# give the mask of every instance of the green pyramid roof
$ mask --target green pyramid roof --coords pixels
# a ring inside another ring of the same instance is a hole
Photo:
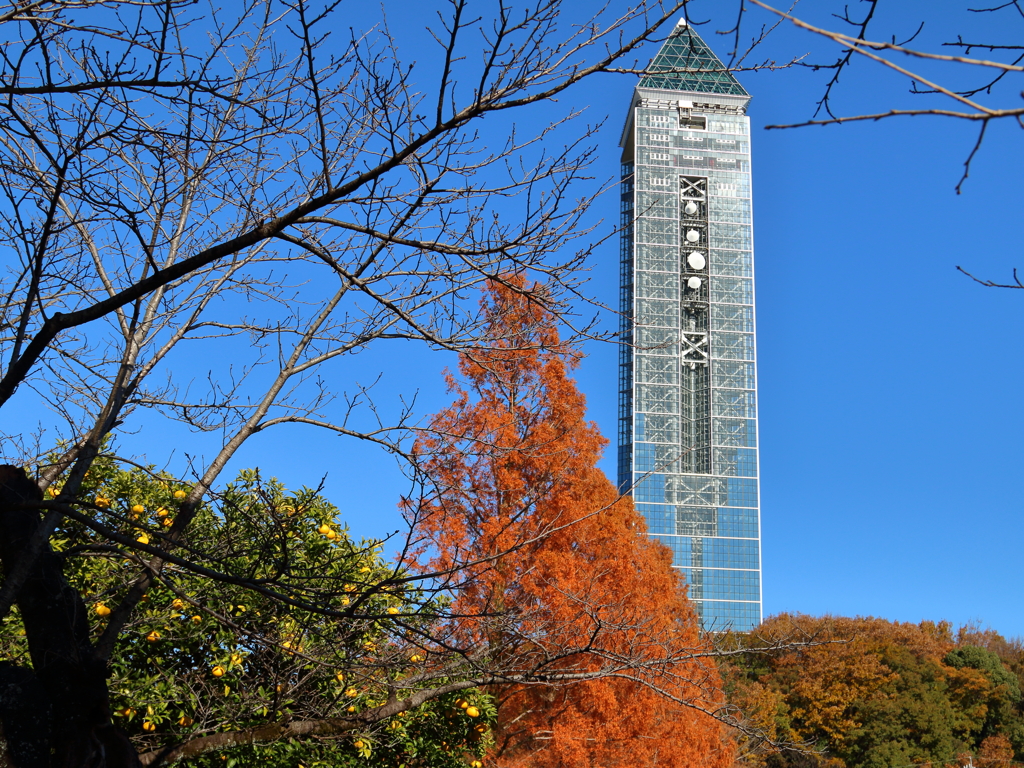
[[[648,68],[649,74],[642,77],[638,87],[714,94],[749,95],[697,33],[689,25],[679,24],[670,35]]]

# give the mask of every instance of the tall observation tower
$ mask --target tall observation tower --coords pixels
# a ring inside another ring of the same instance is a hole
[[[761,621],[761,584],[749,120],[745,113],[750,96],[694,30],[680,21],[635,89],[622,139],[622,182],[621,303],[624,339],[620,367],[619,483],[631,492],[654,537],[671,547],[707,630],[750,630]]]

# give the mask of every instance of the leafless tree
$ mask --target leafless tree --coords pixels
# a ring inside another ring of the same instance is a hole
[[[1024,43],[1020,42],[1024,25],[1024,5],[1018,0],[977,5],[965,3],[965,12],[986,16],[992,21],[982,40],[962,33],[931,48],[916,43],[925,25],[924,21],[911,30],[878,29],[886,0],[859,0],[834,13],[835,25],[812,24],[802,17],[796,2],[786,7],[761,0],[739,0],[736,25],[727,33],[734,35],[737,45],[748,28],[750,11],[757,8],[804,31],[813,38],[831,41],[839,48],[834,58],[797,57],[791,63],[825,73],[827,77],[810,119],[791,123],[765,126],[770,130],[787,129],[906,117],[938,117],[968,122],[978,127],[976,138],[964,161],[963,172],[955,188],[959,195],[969,176],[972,162],[981,151],[990,123],[1011,121],[1024,130]],[[871,112],[844,114],[835,104],[842,82],[855,76],[854,67],[863,72],[863,66],[886,71],[906,80],[910,94],[920,99],[920,106],[895,107],[888,103]],[[958,265],[960,271],[983,286],[1023,289],[1015,269],[1011,283],[980,278]],[[754,36],[755,48],[765,37],[763,28]]]
[[[1008,31],[1011,37],[1024,21],[1024,9],[1019,0],[1013,0],[986,7],[967,7],[970,14],[992,14],[993,27],[990,40],[965,39],[961,33],[955,39],[943,42],[940,50],[929,50],[913,44],[924,28],[924,21],[903,41],[889,31],[879,32],[876,14],[884,5],[883,0],[865,0],[834,15],[840,27],[832,29],[810,23],[800,18],[793,7],[782,9],[761,0],[741,0],[740,20],[734,30],[738,37],[745,12],[752,7],[758,7],[814,36],[832,41],[840,48],[834,61],[800,60],[799,65],[828,73],[828,79],[810,120],[782,125],[769,125],[769,130],[913,116],[939,116],[972,122],[978,126],[977,139],[964,164],[964,172],[957,186],[958,193],[969,175],[970,165],[983,143],[988,126],[994,121],[1011,120],[1024,129],[1024,105],[1019,104],[1020,92],[1015,93],[1015,103],[992,106],[983,103],[997,85],[1020,81],[1024,68],[1024,44],[998,42]],[[836,109],[834,100],[843,76],[856,65],[870,62],[908,80],[911,94],[938,97],[913,108],[885,108],[869,113],[842,115]]]
[[[557,0],[515,8],[497,1],[482,9],[452,0],[430,29],[437,58],[423,74],[405,59],[383,16],[373,30],[338,34],[344,20],[337,2],[246,0],[225,11],[180,0],[17,0],[0,11],[0,153],[3,214],[0,225],[5,268],[0,313],[0,408],[49,409],[55,416],[41,436],[7,433],[0,510],[0,618],[18,605],[39,689],[53,710],[54,766],[135,765],[139,757],[111,722],[104,673],[143,595],[173,567],[219,583],[239,583],[239,576],[208,567],[188,532],[229,462],[249,438],[283,423],[312,425],[404,456],[414,419],[409,409],[389,420],[367,404],[365,388],[346,398],[328,383],[322,367],[372,344],[400,340],[458,352],[480,343],[475,287],[513,273],[544,281],[544,303],[574,328],[567,306],[582,291],[579,270],[591,249],[585,215],[598,191],[588,182],[591,128],[578,126],[571,110],[551,117],[557,98],[583,80],[607,71],[636,71],[631,54],[686,4],[650,0],[577,18]],[[165,535],[147,544],[113,525],[103,506],[82,501],[82,484],[98,459],[109,460],[111,440],[153,412],[223,437],[213,458],[195,467],[189,490]],[[69,588],[50,539],[69,520],[90,529],[138,566],[100,637],[89,636],[82,597]],[[306,600],[244,578],[241,585],[328,617],[349,618],[323,596]],[[200,355],[213,371],[204,389],[178,370],[173,360]],[[517,131],[517,113],[544,107],[544,128]],[[361,719],[387,717],[418,702],[414,697],[394,701]],[[508,136],[500,146],[488,146],[482,127],[498,124]],[[494,678],[478,671],[449,685],[483,685]],[[530,678],[523,670],[493,673],[506,681]],[[40,468],[30,481],[17,466]],[[555,145],[571,123],[573,139]]]

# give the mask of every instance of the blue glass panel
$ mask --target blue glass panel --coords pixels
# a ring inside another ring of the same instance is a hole
[[[726,492],[726,500],[722,506],[749,507],[758,507],[758,502],[757,483],[756,479],[751,479],[735,477],[731,477],[727,479]]]
[[[744,570],[695,569],[680,567],[690,587],[689,596],[693,599],[718,600],[760,601],[760,575],[758,571]]]
[[[759,546],[757,540],[713,538],[703,538],[702,566],[712,568],[760,569]]]
[[[665,499],[664,484],[665,476],[661,474],[651,474],[647,475],[635,474],[634,479],[635,484],[633,494],[633,498],[637,501],[643,502],[664,503]]]
[[[756,447],[756,422],[752,419],[715,418],[714,422],[713,439],[715,445],[731,446]]]
[[[754,629],[761,622],[760,607],[758,603],[724,602],[705,600],[698,603],[698,611],[701,616],[704,629],[708,631],[723,631],[730,630],[744,632]]]
[[[718,535],[725,537],[754,538],[759,537],[757,509],[750,509],[719,507],[717,516],[718,528]]]

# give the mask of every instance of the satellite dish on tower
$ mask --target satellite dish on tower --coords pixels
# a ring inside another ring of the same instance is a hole
[[[688,201],[684,207],[684,212],[688,215],[695,215],[698,211],[698,206],[693,201]]]
[[[702,270],[706,265],[706,260],[702,253],[696,252],[691,252],[687,258],[687,263],[693,270]]]
[[[700,277],[693,276],[687,279],[687,287],[693,290],[697,290],[702,286],[702,281]]]
[[[686,237],[687,242],[694,243],[698,242],[700,238],[700,233],[696,230],[691,229],[686,232],[685,239]]]

